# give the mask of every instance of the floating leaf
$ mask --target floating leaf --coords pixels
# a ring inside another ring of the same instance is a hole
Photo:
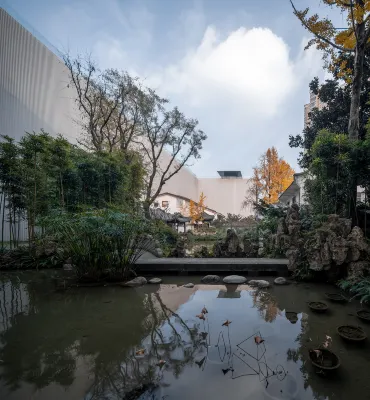
[[[266,341],[259,336],[255,336],[254,339],[255,343],[258,345],[264,342],[264,341]]]
[[[159,360],[159,361],[156,365],[161,368],[166,364],[166,361],[164,360]]]
[[[229,326],[230,325],[232,321],[227,320],[221,325],[224,326]]]

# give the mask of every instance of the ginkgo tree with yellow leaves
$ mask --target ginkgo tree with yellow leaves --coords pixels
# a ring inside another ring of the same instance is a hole
[[[269,204],[278,203],[279,195],[284,192],[289,185],[293,182],[294,175],[294,171],[286,161],[279,156],[276,147],[271,147],[264,153],[262,155],[257,166],[253,168],[253,176],[250,178],[248,183],[249,187],[244,205],[250,205],[254,203],[258,203],[259,198]]]
[[[351,82],[352,86],[350,113],[348,127],[348,134],[350,139],[355,140],[359,139],[360,117],[360,99],[363,76],[364,61],[366,48],[369,46],[370,30],[370,0],[320,0],[321,3],[335,8],[345,14],[346,18],[346,27],[336,27],[329,18],[320,18],[318,14],[309,15],[309,8],[299,11],[295,6],[294,0],[290,0],[295,14],[301,22],[304,27],[311,32],[314,36],[308,43],[306,47],[307,48],[315,44],[318,49],[323,51],[329,70],[344,53],[350,53],[354,54],[354,61],[353,65],[348,65],[347,61],[343,60],[340,64],[341,73],[343,78],[347,83]]]
[[[196,202],[192,200],[190,200],[189,205],[185,206],[182,207],[181,212],[182,214],[191,218],[191,223],[193,224],[197,224],[202,221],[203,221],[203,215],[205,211],[206,207],[205,202],[206,197],[203,192],[200,195],[199,200]]]

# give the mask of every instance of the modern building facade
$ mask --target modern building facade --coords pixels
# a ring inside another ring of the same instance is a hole
[[[245,216],[253,215],[250,207],[245,208],[243,205],[248,187],[248,179],[243,178],[240,171],[218,171],[220,178],[197,178],[194,174],[194,179],[187,179],[183,180],[171,179],[168,183],[164,185],[161,195],[157,198],[158,208],[166,209],[171,213],[180,212],[189,205],[190,200],[197,202],[202,192],[205,197],[206,213],[213,215],[221,214],[227,217],[227,213]],[[179,189],[177,185],[183,186]],[[188,194],[193,193],[192,197]],[[184,191],[187,195],[183,195]]]
[[[314,107],[320,110],[326,105],[321,100],[320,102],[319,96],[314,94],[311,90],[310,92],[310,101],[309,103],[304,105],[304,128],[305,128],[310,125],[310,120],[309,113],[313,111]]]
[[[38,132],[42,129],[53,136],[61,134],[72,143],[76,143],[81,133],[81,117],[75,100],[76,96],[75,90],[70,84],[69,72],[59,55],[39,40],[28,30],[0,6],[0,134],[9,136],[18,140],[27,132]],[[232,213],[246,216],[251,214],[250,210],[241,208],[247,188],[247,181],[241,177],[241,174],[208,179],[198,178],[187,168],[183,168],[163,186],[161,198],[168,192],[172,195],[197,201],[202,191],[206,197],[209,209],[222,214]],[[161,166],[167,165],[171,155],[165,152],[160,160]],[[21,240],[26,238],[27,231],[26,226],[22,230]]]

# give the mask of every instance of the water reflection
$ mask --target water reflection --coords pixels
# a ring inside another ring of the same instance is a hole
[[[180,287],[183,282],[131,289],[123,289],[118,287],[75,289],[61,293],[56,293],[50,277],[24,273],[3,278],[0,285],[0,398],[9,399],[106,399],[184,399],[209,397],[215,399],[337,399],[339,394],[359,390],[345,375],[357,369],[356,378],[366,390],[368,383],[365,367],[369,367],[369,352],[348,347],[335,338],[336,315],[347,315],[352,304],[342,306],[327,316],[325,322],[320,315],[306,315],[306,301],[318,297],[317,293],[305,292],[293,286],[262,291],[251,290],[248,286],[198,285],[192,290]],[[333,344],[347,367],[346,373],[338,370],[338,377],[322,380],[307,361],[307,348],[325,334],[334,337]],[[208,312],[203,320],[196,318],[205,305]],[[224,327],[225,320],[233,321]],[[283,311],[288,304],[290,311]]]

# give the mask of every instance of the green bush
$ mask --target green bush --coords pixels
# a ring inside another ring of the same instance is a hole
[[[341,289],[349,291],[353,296],[353,298],[359,298],[361,303],[366,303],[370,304],[370,278],[368,277],[361,280],[362,281],[355,282],[347,280],[343,280],[339,281],[338,285]]]
[[[145,250],[150,250],[153,246],[153,237],[147,234],[152,232],[151,224],[143,218],[105,209],[72,214],[61,212],[55,213],[40,220],[40,224],[44,229],[46,235],[51,236],[58,244],[59,251],[64,259],[71,258],[78,278],[82,280],[90,280],[99,281],[103,279],[126,279],[134,270],[134,265],[136,261]]]
[[[172,246],[176,245],[179,235],[175,230],[162,221],[158,220],[154,221],[154,234],[156,238],[162,245],[167,246]]]
[[[29,246],[20,246],[15,249],[0,249],[0,270],[23,269],[34,269],[57,268],[62,267],[63,261],[59,254],[57,252],[47,253],[39,250],[39,244],[38,244],[30,248]]]

